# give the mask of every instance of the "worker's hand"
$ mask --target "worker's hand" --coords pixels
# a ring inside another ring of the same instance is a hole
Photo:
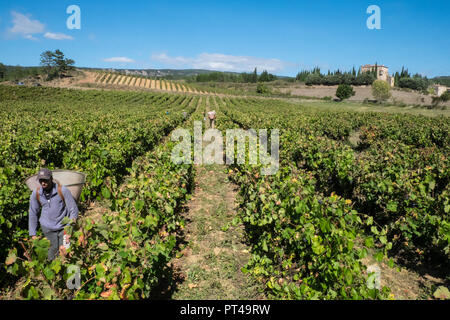
[[[60,256],[63,258],[65,258],[65,257],[67,254],[66,248],[64,246],[60,246],[59,249]]]
[[[33,236],[32,235],[31,240],[36,240],[38,238],[35,234],[35,236]]]

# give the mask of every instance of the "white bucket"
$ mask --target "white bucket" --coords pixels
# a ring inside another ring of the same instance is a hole
[[[74,199],[78,201],[82,191],[83,186],[86,182],[86,174],[79,172],[67,170],[52,170],[53,180],[62,186],[65,186],[71,193]],[[40,185],[37,179],[37,174],[26,179],[26,184],[30,190],[35,191]]]

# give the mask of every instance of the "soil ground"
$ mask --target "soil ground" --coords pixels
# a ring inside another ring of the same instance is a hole
[[[415,265],[413,268],[400,265],[398,257],[393,258],[395,264],[393,268],[391,268],[387,265],[387,261],[379,262],[376,261],[370,253],[366,258],[361,261],[367,266],[376,265],[380,270],[380,283],[382,287],[385,286],[389,287],[391,291],[391,298],[397,300],[429,300],[433,299],[433,294],[439,286],[450,287],[449,279],[445,279],[445,270],[432,270],[429,266],[423,265]]]
[[[186,216],[187,224],[185,230],[185,239],[187,245],[178,257],[172,261],[173,266],[183,280],[172,295],[172,299],[193,300],[222,300],[226,299],[239,300],[251,300],[264,299],[260,285],[241,272],[241,268],[246,264],[250,257],[249,248],[244,242],[244,231],[242,226],[230,227],[225,231],[224,227],[230,224],[236,214],[236,188],[229,182],[223,165],[212,165],[210,166],[196,166],[196,186],[192,200],[188,205],[188,210]]]

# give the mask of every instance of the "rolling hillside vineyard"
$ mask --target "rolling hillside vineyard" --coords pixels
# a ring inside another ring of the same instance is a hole
[[[183,215],[183,208],[192,196],[197,177],[194,164],[173,163],[170,156],[176,143],[170,140],[170,133],[178,127],[194,131],[194,121],[204,121],[206,111],[216,110],[216,129],[224,132],[228,129],[267,129],[280,131],[279,169],[274,175],[261,175],[261,164],[237,163],[224,167],[229,179],[239,187],[238,210],[232,224],[223,226],[223,230],[239,224],[243,225],[251,257],[241,271],[259,283],[268,299],[389,299],[391,290],[388,286],[376,287],[368,285],[374,276],[363,262],[369,255],[394,267],[393,254],[401,253],[413,261],[448,264],[450,252],[449,185],[450,120],[446,117],[428,117],[404,114],[320,110],[281,100],[205,94],[173,82],[106,74],[98,74],[96,82],[166,90],[171,92],[78,90],[44,87],[0,86],[0,283],[4,291],[25,299],[149,299],[157,294],[162,280],[171,275],[169,263],[179,252],[178,236],[185,228],[187,222]],[[80,215],[76,223],[65,228],[70,238],[70,247],[52,262],[47,261],[48,240],[41,236],[34,240],[28,238],[28,208],[31,194],[23,181],[43,167],[80,171],[88,176],[79,201]],[[79,271],[80,285],[69,289],[73,266]],[[93,204],[102,206],[99,214],[83,215]]]

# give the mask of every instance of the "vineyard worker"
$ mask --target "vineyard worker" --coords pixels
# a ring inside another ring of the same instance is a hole
[[[208,111],[208,115],[210,122],[210,128],[214,129],[216,116],[216,112],[214,110],[209,112]]]
[[[53,179],[52,172],[44,168],[39,171],[37,178],[41,186],[34,190],[30,198],[29,219],[29,235],[35,240],[38,222],[38,215],[42,207],[41,215],[39,221],[40,225],[45,236],[50,242],[50,247],[48,253],[48,260],[51,261],[59,254],[59,248],[63,245],[64,227],[66,226],[61,223],[66,216],[75,221],[78,216],[78,208],[74,199],[71,193],[66,187],[58,185]]]

